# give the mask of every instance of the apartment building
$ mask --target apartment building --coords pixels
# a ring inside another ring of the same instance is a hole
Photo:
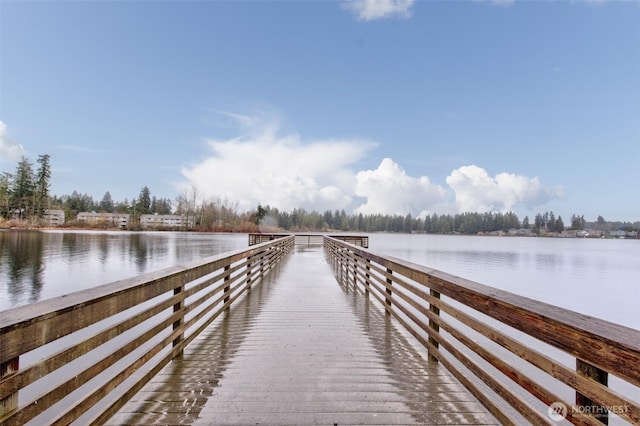
[[[49,210],[45,210],[44,214],[44,218],[47,223],[52,226],[56,226],[61,225],[65,223],[65,214],[63,210],[56,210],[53,209]]]
[[[162,229],[171,228],[192,228],[195,224],[195,219],[193,216],[189,217],[182,215],[170,215],[148,214],[144,214],[140,216],[140,226],[143,228],[164,228]]]
[[[85,222],[96,225],[101,224],[119,227],[120,228],[125,228],[129,225],[130,219],[130,214],[118,213],[107,213],[85,212],[80,212],[77,216],[77,220]]]

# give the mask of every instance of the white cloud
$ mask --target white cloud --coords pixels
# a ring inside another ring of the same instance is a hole
[[[366,202],[356,209],[356,213],[371,214],[381,213],[386,214],[398,214],[403,215],[409,213],[415,216],[423,215],[427,211],[444,202],[446,197],[446,192],[442,187],[431,182],[428,177],[424,176],[417,178],[408,176],[402,168],[390,158],[384,158],[376,170],[370,170],[362,171],[357,174],[356,194],[366,198]]]
[[[200,196],[210,200],[218,198],[236,203],[241,211],[254,209],[258,203],[289,211],[298,208],[320,211],[342,209],[350,213],[412,215],[417,218],[432,213],[442,214],[468,211],[477,212],[513,210],[517,207],[536,208],[561,195],[558,190],[549,190],[542,185],[538,178],[502,172],[492,177],[483,168],[473,165],[456,168],[446,179],[446,185],[432,182],[428,176],[411,177],[399,164],[389,158],[384,158],[376,169],[356,172],[353,165],[376,145],[371,141],[359,139],[331,139],[305,142],[297,133],[284,134],[280,129],[279,120],[264,115],[246,116],[222,112],[237,122],[245,133],[241,136],[222,140],[207,140],[212,153],[195,164],[181,168],[186,181],[182,187],[188,191],[195,185]]]
[[[410,9],[415,0],[350,0],[342,4],[344,8],[354,13],[357,19],[367,21],[392,17],[396,17],[407,18],[411,16]]]
[[[21,144],[14,141],[8,136],[7,131],[7,127],[4,122],[0,121],[0,161],[8,161],[12,162],[20,160],[22,156],[27,156],[26,151]]]
[[[195,185],[203,196],[210,198],[218,197],[238,202],[239,209],[251,209],[260,203],[287,211],[301,207],[318,210],[349,208],[353,205],[353,184],[355,177],[349,166],[361,159],[365,153],[375,145],[371,141],[350,139],[335,139],[305,142],[296,134],[280,136],[278,121],[267,121],[250,117],[226,114],[230,117],[235,117],[245,128],[246,136],[225,140],[208,140],[214,154],[194,165],[182,169],[183,174],[189,182],[187,186]]]
[[[452,171],[445,180],[454,192],[457,207],[460,212],[508,211],[519,205],[524,205],[530,208],[542,205],[552,199],[560,196],[558,191],[552,191],[544,187],[537,177],[531,178],[521,175],[506,173],[500,173],[493,177],[489,176],[485,169],[474,165],[460,167]]]

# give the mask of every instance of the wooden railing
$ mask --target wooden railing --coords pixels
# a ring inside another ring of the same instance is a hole
[[[640,331],[632,329],[493,288],[392,257],[379,255],[350,244],[325,236],[324,243],[328,258],[333,265],[339,281],[378,300],[387,312],[398,320],[427,350],[429,359],[442,364],[468,388],[502,424],[518,424],[526,421],[536,424],[551,424],[564,418],[571,423],[588,425],[607,423],[610,418],[640,425]]]
[[[293,247],[293,237],[286,237],[183,266],[173,267],[0,313],[0,424],[67,424],[76,420],[83,424],[102,423],[110,417],[166,364],[182,354],[183,350],[197,335],[275,266]]]

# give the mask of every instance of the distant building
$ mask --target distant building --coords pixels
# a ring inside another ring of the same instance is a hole
[[[45,210],[44,215],[44,220],[48,222],[48,224],[52,226],[56,226],[61,225],[65,223],[65,215],[63,210]]]
[[[609,232],[609,236],[616,238],[636,238],[639,236],[638,235],[637,231],[636,231],[615,230],[617,231],[613,231]]]
[[[189,217],[182,215],[169,215],[147,214],[140,215],[140,226],[144,228],[192,228],[195,224],[195,219],[193,216]]]
[[[86,222],[90,224],[99,225],[108,225],[115,226],[121,228],[125,228],[129,225],[130,216],[129,214],[119,213],[107,213],[85,212],[80,212],[77,216],[78,221]]]

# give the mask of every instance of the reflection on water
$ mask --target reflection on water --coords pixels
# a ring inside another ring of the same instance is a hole
[[[243,234],[231,234],[152,232],[131,233],[125,232],[75,232],[1,231],[0,236],[0,311],[126,278],[233,250],[247,247],[247,236]]]
[[[44,268],[43,257],[43,241],[36,232],[19,232],[15,233],[0,233],[0,275],[7,277],[6,292],[11,303],[24,298],[28,303],[39,300],[43,284],[42,272]]]
[[[370,236],[370,250],[393,256],[521,295],[638,329],[640,325],[638,302],[640,298],[640,285],[637,280],[640,275],[640,240],[569,239],[547,238],[456,236],[442,235],[406,235],[374,234]]]
[[[636,328],[640,328],[640,315],[637,308],[640,297],[640,240],[562,239],[548,238],[493,237],[393,234],[371,234],[370,249],[375,252],[393,256],[545,302]],[[228,251],[247,247],[247,234],[176,233],[170,232],[57,232],[2,231],[0,235],[0,311],[122,279]]]

